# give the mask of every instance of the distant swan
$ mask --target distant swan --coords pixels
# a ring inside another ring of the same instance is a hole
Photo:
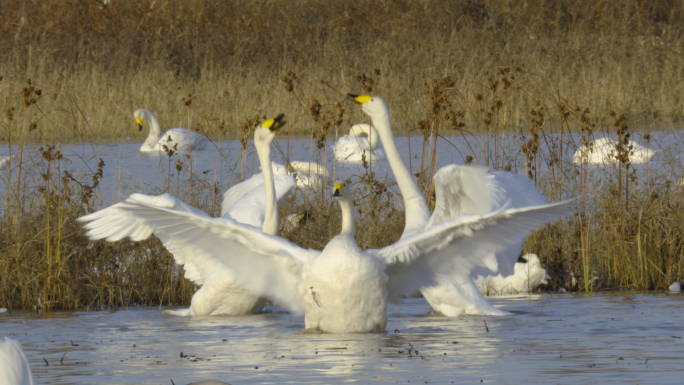
[[[0,384],[7,385],[33,385],[34,381],[32,375],[28,362],[19,342],[15,340],[5,337],[4,341],[0,341]]]
[[[539,258],[536,254],[526,254],[514,265],[514,274],[505,277],[501,275],[491,276],[484,276],[480,275],[476,277],[475,282],[481,292],[493,295],[528,293],[532,291],[542,284],[547,284],[547,278],[551,278],[546,274],[546,270],[542,268]]]
[[[465,215],[485,215],[501,209],[506,203],[509,210],[531,210],[549,206],[548,202],[524,176],[508,172],[487,173],[483,168],[452,165],[441,168],[433,177],[436,195],[435,211],[431,214],[423,195],[413,177],[405,166],[394,141],[387,105],[380,96],[348,95],[361,106],[363,112],[370,117],[382,141],[389,164],[394,174],[404,202],[405,212],[405,227],[398,244],[407,239],[427,233],[447,222],[458,219]],[[492,306],[477,288],[470,273],[478,270],[481,274],[512,274],[524,240],[528,233],[522,232],[515,235],[500,236],[487,232],[472,235],[478,240],[467,244],[473,252],[458,261],[464,265],[452,275],[437,270],[433,278],[420,280],[421,286],[412,286],[402,279],[390,280],[390,285],[402,286],[406,295],[411,295],[418,289],[434,309],[447,316],[455,316],[462,314],[502,315],[507,313]],[[567,208],[567,202],[562,202],[554,214],[559,217],[571,213]],[[532,226],[536,226],[549,221],[548,217],[540,216]],[[449,248],[449,252],[460,255],[469,248],[462,247],[461,249]],[[419,271],[405,270],[405,276],[420,275]],[[449,259],[447,252],[440,252],[435,258]],[[473,265],[482,266],[479,270]]]
[[[209,142],[209,139],[197,132],[181,128],[173,128],[167,131],[162,136],[159,124],[157,120],[152,113],[145,109],[139,109],[134,112],[134,117],[139,127],[140,132],[143,128],[143,122],[147,123],[150,129],[149,135],[139,150],[142,152],[156,152],[165,151],[164,146],[177,152],[186,152],[192,150],[203,150]]]
[[[193,295],[190,308],[167,311],[172,314],[182,316],[223,315],[243,315],[257,313],[263,308],[266,300],[247,289],[237,281],[232,271],[208,260],[202,267],[188,262],[178,254],[174,254],[176,261],[185,267],[185,277],[200,285],[200,289]],[[272,235],[277,234],[278,224],[277,200],[288,194],[295,186],[294,178],[287,175],[278,175],[274,177],[270,167],[265,167],[263,174],[258,174],[228,190],[224,195],[221,213],[222,217]],[[157,234],[154,228],[143,221],[136,221],[133,213],[128,213],[123,208],[128,205],[124,202],[77,219],[90,222],[84,226],[88,229],[107,229],[110,233],[107,237],[107,241],[113,241],[129,236],[135,241],[146,239],[153,233]],[[274,119],[270,119],[262,123],[255,129],[254,142],[260,162],[270,166],[270,146],[277,132],[284,124],[283,114]],[[187,215],[208,217],[207,213],[190,206],[168,194],[155,197],[134,193],[129,199],[136,200],[159,207],[164,207],[186,213]],[[119,222],[130,224],[129,233],[115,233]],[[170,239],[171,244],[175,246],[176,240]],[[99,234],[92,230],[87,234]],[[167,246],[170,251],[174,248]]]
[[[304,189],[313,188],[321,186],[325,183],[325,179],[328,175],[327,169],[323,166],[315,162],[293,161],[289,163],[289,168],[282,164],[272,162],[273,173],[276,175],[293,175],[297,182],[297,187]]]
[[[617,163],[617,157],[616,141],[610,138],[604,137],[596,139],[592,142],[582,146],[574,152],[573,162],[577,164],[608,164]],[[628,141],[629,161],[632,163],[647,163],[660,151],[647,148],[634,141]]]
[[[364,155],[367,162],[376,162],[385,158],[384,150],[379,145],[379,136],[377,130],[369,124],[356,124],[350,128],[349,134],[343,136],[338,139],[334,146],[335,158],[339,161],[343,162],[360,163],[364,160]]]

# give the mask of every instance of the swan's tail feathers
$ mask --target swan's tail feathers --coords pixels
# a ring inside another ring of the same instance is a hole
[[[167,310],[163,310],[165,314],[167,314],[184,317],[192,316],[194,315],[190,307],[186,309]]]

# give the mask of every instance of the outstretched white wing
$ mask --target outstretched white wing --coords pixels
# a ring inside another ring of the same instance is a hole
[[[221,207],[221,216],[234,219],[242,223],[251,225],[260,228],[263,224],[265,213],[265,190],[263,173],[259,173],[227,190],[224,195]],[[297,184],[295,178],[289,175],[274,175],[274,181],[276,196],[276,200],[280,200],[289,194]]]
[[[135,240],[143,239],[153,233],[157,236],[179,264],[184,265],[187,278],[199,283],[218,269],[230,269],[240,283],[255,294],[268,298],[294,312],[303,313],[305,303],[298,291],[302,264],[319,252],[301,248],[279,237],[262,233],[260,228],[241,224],[229,218],[212,218],[199,210],[190,207],[176,208],[186,204],[167,194],[157,197],[135,194],[125,201],[83,217],[78,221],[89,222],[84,227],[88,230],[87,235],[92,239],[118,240],[128,236]]]
[[[489,271],[496,272],[501,268],[501,264],[514,264],[516,260],[509,261],[508,258],[500,258],[501,252],[517,239],[524,238],[531,231],[542,225],[573,212],[569,207],[570,201],[509,210],[506,205],[497,211],[479,215],[463,215],[433,226],[421,232],[405,238],[394,244],[377,251],[377,255],[386,262],[389,279],[388,290],[394,296],[401,294],[409,295],[422,287],[437,285],[450,277],[465,277],[477,272]]]

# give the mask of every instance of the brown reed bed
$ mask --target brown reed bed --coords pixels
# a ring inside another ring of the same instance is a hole
[[[303,108],[317,95],[323,105],[335,103],[361,83],[366,91],[385,95],[394,111],[397,132],[408,132],[425,112],[423,91],[425,80],[450,76],[458,90],[459,110],[474,110],[462,120],[468,126],[483,125],[492,130],[516,128],[538,102],[553,104],[556,99],[569,97],[597,114],[617,110],[632,121],[650,122],[679,120],[682,113],[682,62],[684,15],[681,4],[673,1],[624,0],[598,3],[586,0],[534,0],[523,3],[467,0],[413,2],[404,0],[323,2],[310,0],[245,2],[209,0],[173,1],[142,0],[137,2],[85,0],[29,2],[7,0],[0,13],[0,76],[5,77],[0,88],[12,95],[20,94],[28,78],[40,80],[44,109],[27,117],[35,129],[25,134],[31,140],[72,138],[83,141],[142,137],[128,116],[141,106],[157,113],[164,128],[181,126],[202,131],[213,138],[238,135],[245,111],[271,109],[288,113],[291,133],[310,134],[309,118]],[[0,141],[20,133],[19,126],[9,125],[0,135]],[[495,98],[514,98],[505,106],[489,110]],[[506,66],[513,70],[505,81],[495,73]],[[526,92],[509,95],[508,89],[522,87]],[[478,117],[492,112],[487,124]],[[22,105],[14,103],[5,107],[20,109]],[[279,87],[284,81],[291,90]]]
[[[202,1],[88,2],[18,4],[0,10],[5,20],[20,20],[0,25],[0,74],[1,133],[16,157],[6,175],[8,189],[0,207],[0,306],[12,308],[82,309],[139,304],[187,304],[195,289],[158,240],[90,243],[74,218],[102,207],[103,200],[98,189],[100,170],[76,175],[59,155],[72,141],[142,139],[129,115],[139,106],[155,110],[164,128],[184,125],[217,140],[229,137],[248,143],[252,127],[265,113],[286,112],[289,123],[284,134],[310,136],[314,162],[327,158],[325,140],[344,134],[350,125],[367,119],[343,97],[348,90],[382,95],[389,101],[395,132],[423,136],[423,147],[411,151],[422,159],[420,169],[413,170],[426,197],[431,197],[439,140],[456,135],[481,138],[456,162],[527,174],[552,201],[576,196],[583,212],[538,231],[527,239],[523,252],[536,252],[553,279],[551,288],[588,291],[611,289],[661,290],[684,277],[681,166],[675,162],[678,146],[669,150],[670,163],[659,170],[639,170],[630,163],[627,142],[633,125],[653,129],[661,122],[680,119],[681,91],[681,6],[672,2],[623,1],[602,3],[530,1],[525,8],[508,5],[492,7],[478,1],[426,2],[424,7],[412,2],[340,2],[324,7],[310,1],[237,3]],[[396,185],[375,178],[369,166],[366,177],[354,186],[357,209],[357,241],[362,248],[381,247],[396,241],[403,227],[403,213],[398,207]],[[308,210],[311,216],[295,230],[284,229],[282,235],[304,247],[321,249],[339,230],[339,212],[322,187],[314,194],[294,193],[280,209],[282,217]],[[222,193],[227,187],[208,176],[192,171],[183,158],[174,157],[168,161],[166,189],[147,193],[169,192],[216,216]],[[598,169],[572,163],[563,150],[585,144],[608,132],[618,139],[615,164]],[[522,149],[514,149],[505,132],[523,140]],[[244,175],[246,158],[241,156],[235,173]],[[25,144],[38,141],[44,143],[40,152]]]

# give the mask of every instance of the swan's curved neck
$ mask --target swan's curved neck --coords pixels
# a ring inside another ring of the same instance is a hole
[[[386,157],[395,176],[398,185],[404,200],[405,210],[405,227],[401,238],[422,230],[429,220],[430,212],[426,202],[417,184],[406,167],[395,144],[390,122],[388,112],[385,108],[384,114],[380,115],[372,116],[372,121],[378,132],[384,148]]]
[[[149,113],[145,113],[145,115],[144,120],[148,123],[149,127],[149,133],[148,137],[154,137],[155,139],[155,144],[161,133],[161,131],[160,126],[157,120],[154,116],[153,114],[148,112]]]
[[[360,136],[365,134],[367,136],[369,144],[371,150],[375,149],[379,138],[378,132],[376,128],[370,125],[364,124],[360,124],[352,127],[350,131],[350,135],[355,136]]]
[[[262,172],[264,177],[265,197],[265,215],[262,230],[265,234],[277,235],[278,229],[278,215],[273,172],[270,156],[270,142],[263,142],[255,140],[255,146],[262,168]]]
[[[351,235],[353,238],[355,229],[354,226],[354,215],[353,204],[349,196],[341,196],[337,198],[340,205],[342,216],[342,227],[340,235]]]

